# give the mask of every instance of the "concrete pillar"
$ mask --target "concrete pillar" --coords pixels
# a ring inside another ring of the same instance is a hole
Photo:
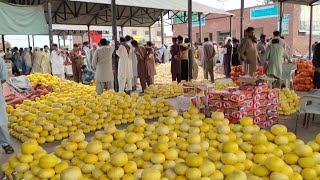
[[[188,0],[188,37],[190,40],[190,44],[192,48],[192,46],[192,17],[193,14],[192,9],[192,0]],[[193,55],[192,50],[189,50],[189,55],[188,53],[189,57],[188,75],[189,75],[188,79],[189,81],[192,80],[193,76],[192,78],[192,67],[193,63],[192,58],[193,60]]]
[[[244,17],[243,19],[244,11],[244,0],[241,0],[241,4],[240,15],[240,39],[242,39],[244,35],[243,33],[244,31],[243,25],[243,21]]]
[[[51,0],[48,0],[47,4],[48,14],[48,18],[49,34],[49,41],[50,45],[49,46],[51,51],[52,48],[51,47],[53,43],[53,36],[52,21],[52,7]]]
[[[202,18],[201,13],[198,13],[199,27],[199,42],[202,43],[203,41],[202,26]]]
[[[309,59],[311,59],[312,47],[312,40],[313,26],[313,5],[311,5],[310,8],[310,23],[309,38]]]

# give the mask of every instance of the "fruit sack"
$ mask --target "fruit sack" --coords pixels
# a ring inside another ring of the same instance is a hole
[[[314,89],[313,78],[315,69],[311,61],[300,60],[296,62],[297,68],[296,74],[293,79],[294,89],[297,91],[310,91]]]

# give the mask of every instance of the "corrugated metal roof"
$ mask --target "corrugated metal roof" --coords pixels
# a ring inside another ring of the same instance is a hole
[[[179,11],[188,11],[188,1],[186,0],[116,0],[116,5],[135,7],[140,7],[156,9],[168,10]],[[223,15],[234,15],[230,13],[223,10],[214,8],[200,3],[194,2],[193,3],[193,12],[206,13],[218,14]],[[111,4],[111,0],[69,0],[72,1],[76,1],[89,2],[105,4]]]
[[[279,2],[290,3],[294,4],[307,5],[317,5],[319,4],[319,0],[273,0],[273,2]]]

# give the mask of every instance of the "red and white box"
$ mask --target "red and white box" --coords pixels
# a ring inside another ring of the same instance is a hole
[[[223,90],[219,91],[215,90],[214,91],[208,92],[207,95],[208,100],[221,100],[222,96],[222,93],[228,92]]]
[[[253,120],[255,124],[259,122],[265,122],[267,119],[267,114],[262,114],[264,115],[261,115],[253,117]]]
[[[240,119],[244,117],[249,117],[253,115],[253,109],[249,109],[241,111],[237,111],[232,109],[225,109],[224,112],[225,110],[225,114],[226,114],[233,118],[240,118]]]
[[[183,91],[185,96],[189,96],[196,95],[196,91],[194,87],[188,86],[183,86]]]
[[[228,92],[223,92],[222,95],[223,100],[236,102],[240,102],[250,99],[252,99],[252,92],[248,91],[243,91],[237,90],[235,91],[230,91],[232,92],[226,91]]]
[[[204,95],[197,95],[196,97],[196,101],[197,107],[200,107],[205,106],[206,100],[206,96]]]
[[[269,105],[271,106],[267,106],[267,113],[274,112],[278,112],[279,108],[278,105]]]
[[[272,98],[267,100],[267,105],[278,105],[279,103],[279,98],[277,97]]]
[[[206,94],[210,92],[213,91],[214,87],[214,86],[209,84],[203,83],[198,83],[200,84],[195,84],[196,92],[196,94],[208,95]]]
[[[254,86],[250,85],[242,85],[240,86],[240,90],[252,91],[253,93],[258,94],[265,92],[268,92],[268,85],[264,83],[262,83],[262,84]]]
[[[219,108],[223,107],[223,100],[214,100],[210,99],[209,101],[208,99],[208,106],[216,107]]]
[[[268,89],[267,95],[268,93],[267,98],[267,99],[271,99],[277,97],[279,97],[280,91],[281,90],[277,88],[275,89]]]
[[[253,101],[251,100],[245,100],[247,101],[237,102],[227,101],[223,101],[223,107],[226,109],[231,109],[239,111],[245,110],[253,107]]]
[[[278,118],[279,117],[279,113],[276,111],[272,112],[270,112],[266,115],[268,115],[267,118],[268,119]]]
[[[267,114],[267,107],[263,107],[259,108],[255,108],[253,111],[253,116],[259,116],[265,114]]]
[[[254,108],[266,107],[267,106],[267,102],[269,102],[265,99],[263,100],[254,101],[253,105],[253,109]]]
[[[231,115],[225,114],[225,119],[226,117],[229,121],[231,123],[236,124],[234,123],[239,123],[239,122],[241,118],[236,118],[229,116]]]
[[[206,115],[206,107],[204,105],[203,107],[199,107],[199,112]]]
[[[263,99],[267,99],[268,93],[262,93],[258,94],[254,94],[253,96],[253,100],[256,101]]]
[[[224,114],[224,108],[223,107],[219,108],[212,106],[209,105],[208,108],[209,106],[209,111],[210,113],[215,112],[223,112]]]

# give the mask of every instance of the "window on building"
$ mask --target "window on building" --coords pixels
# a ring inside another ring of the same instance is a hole
[[[161,31],[157,31],[157,36],[161,36]]]
[[[132,33],[132,35],[137,35],[137,31],[135,30],[133,30]]]
[[[149,35],[149,31],[147,29],[145,32],[146,37],[147,36]]]

